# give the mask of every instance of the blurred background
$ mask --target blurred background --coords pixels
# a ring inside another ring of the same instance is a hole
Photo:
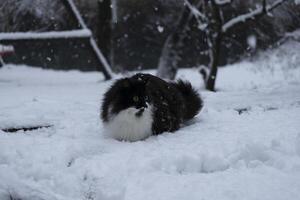
[[[157,68],[162,51],[168,37],[175,32],[182,37],[182,43],[178,49],[178,67],[195,67],[209,64],[208,46],[205,31],[200,29],[196,18],[189,19],[180,31],[178,28],[178,24],[186,5],[184,0],[149,0],[145,1],[137,0],[73,0],[88,27],[92,32],[98,45],[114,72],[120,72],[144,69],[153,69]],[[259,50],[264,50],[276,46],[284,37],[286,32],[290,32],[300,27],[300,5],[293,1],[289,0],[258,20],[248,21],[232,28],[224,34],[221,46],[221,52],[219,60],[221,66],[253,55]],[[0,0],[0,32],[4,33],[13,32],[41,32],[73,30],[80,28],[77,22],[63,0]],[[221,7],[224,21],[236,16],[254,10],[261,4],[261,0],[235,0]],[[58,62],[54,68],[67,69],[71,66],[64,66]],[[49,59],[42,58],[45,63],[44,67],[51,67]],[[97,70],[88,66],[81,66],[79,70]],[[200,1],[194,0],[189,3],[196,5]],[[46,44],[38,47],[39,49],[48,48]],[[268,0],[267,4],[272,4],[275,0]],[[8,43],[2,37],[2,43]]]

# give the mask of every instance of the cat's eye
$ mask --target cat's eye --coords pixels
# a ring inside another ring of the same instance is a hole
[[[134,96],[133,99],[134,102],[138,102],[139,101],[139,97],[138,96]]]

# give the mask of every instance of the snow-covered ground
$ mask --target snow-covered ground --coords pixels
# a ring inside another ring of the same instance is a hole
[[[103,135],[103,129],[99,116],[99,110],[103,93],[112,82],[104,82],[101,73],[61,72],[21,66],[8,65],[0,69],[0,128],[34,125],[52,125],[52,127],[27,132],[7,133],[0,131],[0,199],[45,200],[232,200],[300,200],[300,43],[290,42],[279,48],[263,53],[254,60],[246,61],[220,69],[217,82],[218,93],[204,91],[201,79],[196,70],[181,70],[178,77],[190,80],[201,93],[205,101],[205,108],[193,121],[175,133],[167,133],[134,143],[116,141]]]

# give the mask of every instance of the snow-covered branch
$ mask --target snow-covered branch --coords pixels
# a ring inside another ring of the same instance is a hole
[[[225,23],[222,27],[222,31],[225,32],[230,28],[234,26],[239,23],[245,22],[247,20],[256,18],[254,17],[261,14],[262,14],[263,9],[264,8],[260,7],[251,12],[241,15],[238,16],[232,19]]]
[[[288,0],[278,0],[272,4],[267,6],[267,12],[269,12],[276,8],[286,1]]]
[[[184,0],[185,3],[195,17],[199,19],[200,18],[202,19],[200,20],[205,20],[206,18],[206,16],[202,13],[194,6],[187,0]]]
[[[200,30],[204,30],[207,26],[207,17],[202,13],[194,6],[187,0],[184,0],[184,1],[186,5],[189,9],[194,17],[195,17],[198,23],[198,26]]]
[[[215,0],[215,3],[218,5],[223,5],[231,3],[231,0]]]
[[[266,1],[264,0],[263,1],[262,6],[248,13],[240,15],[232,19],[225,23],[222,27],[222,31],[225,32],[229,29],[240,23],[246,22],[246,21],[255,19],[262,16],[266,14],[274,9],[279,6],[287,0],[278,0],[274,2],[274,3],[270,5],[266,5]]]

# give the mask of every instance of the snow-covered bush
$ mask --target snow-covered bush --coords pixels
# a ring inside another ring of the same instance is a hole
[[[62,29],[67,26],[66,20],[68,17],[64,16],[66,12],[61,2],[57,0],[0,0],[0,32],[6,32],[29,31],[38,31],[57,30]]]

